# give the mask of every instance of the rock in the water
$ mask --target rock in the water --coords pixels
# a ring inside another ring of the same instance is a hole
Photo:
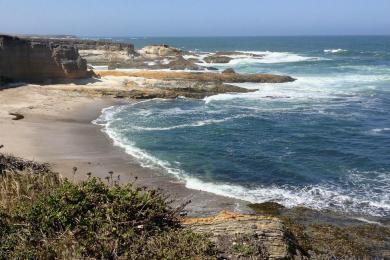
[[[236,73],[234,69],[230,68],[227,69],[226,68],[223,72],[222,70],[222,73],[227,74],[235,74]]]
[[[205,57],[204,60],[205,62],[210,63],[229,63],[233,58],[227,56],[217,55],[210,55],[212,56]]]
[[[190,61],[185,59],[181,56],[179,56],[168,64],[167,63],[167,67],[174,70],[200,70],[201,68],[201,67]]]
[[[98,74],[101,76],[118,76],[141,77],[150,79],[169,80],[188,80],[200,82],[211,82],[234,83],[243,83],[247,82],[258,83],[279,83],[292,82],[297,80],[289,76],[287,76],[268,74],[246,74],[232,73],[228,74],[224,73],[200,72],[185,72],[163,71],[100,71]]]
[[[87,69],[87,64],[85,60],[80,57],[76,48],[72,46],[61,45],[50,43],[40,43],[4,35],[0,35],[0,78],[9,81],[20,81],[41,83],[50,80],[77,79],[91,76],[91,74]]]

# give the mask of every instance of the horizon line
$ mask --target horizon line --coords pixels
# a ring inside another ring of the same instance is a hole
[[[151,35],[144,36],[136,35],[121,35],[117,36],[111,35],[92,35],[74,34],[54,33],[52,34],[20,33],[0,32],[0,35],[23,36],[40,36],[44,37],[55,36],[69,36],[83,38],[143,38],[229,38],[233,38],[246,37],[250,38],[259,37],[341,37],[376,36],[390,36],[390,32],[389,34],[308,34],[274,35],[183,35],[179,36],[169,35],[161,35],[157,36]]]

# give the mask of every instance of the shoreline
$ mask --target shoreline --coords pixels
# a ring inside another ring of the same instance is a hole
[[[173,176],[154,169],[143,167],[137,159],[126,152],[124,148],[114,144],[114,140],[110,138],[108,134],[102,131],[104,126],[91,123],[100,116],[103,109],[115,105],[127,104],[134,101],[104,96],[91,95],[88,91],[84,93],[64,89],[75,87],[70,84],[48,85],[44,86],[32,85],[21,86],[0,91],[0,144],[4,145],[2,152],[9,153],[27,159],[50,163],[53,169],[69,179],[77,181],[86,179],[89,172],[94,176],[104,179],[110,171],[114,171],[114,176],[120,175],[120,183],[133,183],[137,177],[136,185],[160,189],[164,190],[177,205],[192,201],[186,208],[190,216],[207,216],[214,215],[224,210],[242,213],[250,213],[254,212],[248,206],[251,202],[207,191],[192,189],[183,182]],[[367,223],[374,222],[387,224],[389,220],[385,217],[351,215],[344,212],[335,212],[335,214],[352,221],[360,220]],[[23,115],[23,119],[17,121],[10,113]],[[77,173],[73,177],[73,167],[77,167]],[[112,84],[113,82],[103,80],[103,84]],[[285,210],[293,210],[300,205]]]
[[[107,134],[102,131],[102,127],[91,122],[99,117],[102,110],[110,106],[123,104],[129,102],[112,98],[102,97],[92,97],[68,94],[62,91],[48,90],[49,86],[33,86],[29,85],[16,88],[3,90],[0,98],[2,111],[0,115],[0,143],[4,145],[3,151],[27,159],[50,163],[54,170],[71,180],[79,181],[85,179],[88,172],[103,179],[107,176],[109,171],[113,171],[115,176],[120,175],[121,183],[134,182],[134,177],[137,177],[136,185],[162,189],[178,204],[184,204],[191,199],[191,203],[185,208],[191,216],[212,215],[224,210],[235,211],[249,211],[246,207],[246,202],[202,191],[187,189],[185,185],[173,177],[141,166],[139,162],[121,148],[113,145],[113,141]],[[24,119],[15,121],[7,114],[15,111],[24,115]],[[77,167],[77,174],[73,177],[73,167]],[[32,103],[36,102],[37,106],[32,105],[26,106],[25,102]],[[55,100],[62,100],[59,104]]]

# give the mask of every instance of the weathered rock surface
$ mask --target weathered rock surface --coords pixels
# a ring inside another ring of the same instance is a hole
[[[50,80],[77,79],[91,76],[91,74],[87,69],[87,62],[79,56],[77,49],[72,46],[53,44],[55,43],[40,43],[9,36],[1,35],[0,38],[0,78],[4,81],[21,81],[42,83]]]
[[[390,226],[387,224],[388,218],[380,218],[381,222],[375,222],[369,223],[356,219],[350,217],[339,212],[334,212],[327,210],[322,211],[301,207],[287,208],[275,202],[264,202],[266,203],[251,204],[248,206],[261,216],[271,216],[282,220],[284,224],[295,238],[301,249],[311,259],[390,259]]]
[[[233,58],[226,56],[220,55],[214,54],[216,55],[211,55],[204,58],[204,61],[208,63],[229,63]]]
[[[167,80],[189,80],[201,82],[214,82],[214,81],[226,83],[241,83],[245,82],[260,83],[282,83],[295,81],[295,79],[289,76],[285,76],[268,74],[250,74],[228,73],[195,72],[185,72],[163,71],[98,71],[97,74],[101,76],[121,76],[140,77],[152,79]]]
[[[274,217],[264,216],[241,215],[236,213],[223,212],[218,215],[213,217],[199,218],[190,218],[184,219],[183,223],[194,231],[203,233],[210,234],[212,239],[223,254],[222,257],[229,259],[302,259],[306,258],[299,249],[295,240],[289,233],[280,219]]]
[[[81,92],[85,94],[95,95],[110,96],[118,98],[145,99],[160,98],[166,98],[173,99],[179,97],[183,97],[199,99],[210,96],[222,93],[244,93],[253,92],[254,90],[247,89],[236,86],[225,84],[218,82],[200,82],[181,80],[172,80],[168,81],[162,80],[153,80],[140,78],[136,80],[131,80],[130,78],[124,80],[121,87],[99,88],[87,87],[89,88],[73,88],[75,89],[67,88],[71,91]]]
[[[177,58],[173,60],[168,64],[167,63],[167,67],[173,70],[201,70],[202,68],[194,63],[194,62],[184,59],[182,56],[178,56]]]
[[[236,73],[234,69],[230,68],[227,69],[226,68],[223,72],[222,70],[222,73],[227,74],[231,74],[231,73],[235,74]]]
[[[165,45],[149,45],[151,46],[146,46],[138,51],[138,52],[141,56],[149,58],[168,57],[173,56],[177,56],[182,54],[182,51],[179,49]]]
[[[95,50],[116,51],[125,51],[128,55],[135,54],[134,45],[130,43],[115,42],[108,40],[90,40],[74,38],[54,38],[30,37],[25,39],[27,39],[33,42],[43,43],[47,44],[51,43],[61,45],[69,45],[73,46],[79,50]]]

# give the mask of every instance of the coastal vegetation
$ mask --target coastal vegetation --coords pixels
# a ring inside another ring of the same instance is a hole
[[[83,181],[68,180],[52,170],[49,164],[43,164],[0,153],[0,259],[67,259],[72,258],[137,259],[313,259],[390,258],[390,229],[388,223],[366,223],[334,212],[297,207],[288,209],[274,201],[249,205],[253,212],[246,214],[223,212],[215,216],[183,217],[185,205],[177,206],[160,191],[141,186],[137,181],[119,187],[119,176],[109,170],[105,179],[94,178],[92,172],[83,172],[74,167],[73,175],[84,176]],[[4,133],[21,123],[35,123],[30,115],[43,116],[50,124],[54,118],[61,122],[75,122],[74,118],[60,117],[78,100],[106,96],[135,99],[168,98],[186,97],[199,99],[222,93],[249,93],[257,90],[236,86],[228,83],[254,82],[259,83],[278,83],[295,81],[292,77],[267,74],[241,74],[230,68],[212,73],[213,68],[199,65],[204,63],[199,57],[184,59],[184,52],[168,46],[150,46],[136,52],[131,44],[125,45],[119,43],[77,40],[54,40],[35,39],[22,41],[25,46],[25,57],[35,52],[31,46],[40,46],[56,58],[56,63],[41,67],[44,76],[13,74],[0,75],[0,84],[24,79],[28,82],[48,83],[52,80],[71,80],[81,77],[85,79],[74,84],[64,84],[41,86],[28,86],[19,91],[4,93],[2,99],[4,124],[9,124]],[[243,54],[226,52],[204,58],[204,62],[229,63],[230,57]],[[3,37],[3,57],[10,57],[19,51],[10,51],[20,39]],[[99,70],[95,74],[88,70],[84,58],[89,64],[140,69],[136,70]],[[74,45],[81,50],[80,56],[73,47],[52,47],[53,43],[61,45]],[[277,96],[272,93],[261,97],[271,99],[279,97],[291,99],[289,95]],[[25,61],[16,60],[15,67],[26,67]],[[169,68],[176,71],[141,70]],[[254,56],[257,60],[265,57],[261,56]],[[374,131],[388,131],[384,128]],[[74,64],[68,67],[63,64]],[[24,100],[27,96],[32,99]]]
[[[216,249],[206,235],[195,233],[181,225],[179,219],[183,207],[172,207],[168,198],[164,196],[157,190],[136,187],[132,184],[121,186],[115,185],[112,174],[108,174],[108,184],[87,174],[86,180],[79,183],[73,183],[52,171],[48,164],[40,164],[0,153],[0,259],[60,259],[81,258],[115,259],[119,258],[132,259],[187,259],[191,258],[204,259],[215,259],[217,255]]]

